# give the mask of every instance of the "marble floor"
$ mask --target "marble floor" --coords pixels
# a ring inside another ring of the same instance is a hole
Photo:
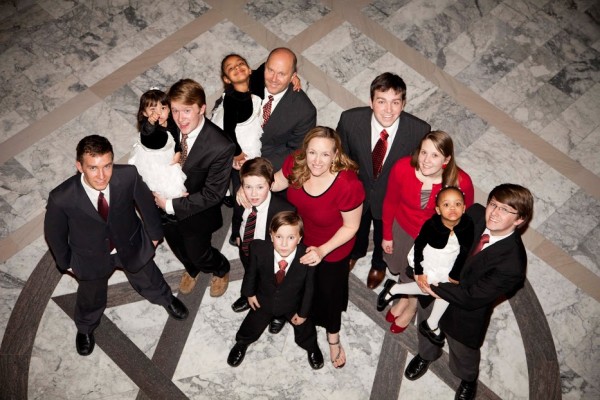
[[[117,160],[124,161],[136,137],[135,115],[140,94],[154,85],[165,89],[179,78],[190,77],[204,84],[210,106],[220,94],[219,64],[229,51],[244,54],[252,66],[259,66],[272,47],[288,46],[297,53],[303,86],[318,110],[318,123],[335,127],[342,110],[368,103],[370,81],[385,70],[401,74],[408,86],[406,110],[453,135],[459,164],[472,176],[480,202],[497,183],[512,182],[528,186],[535,195],[535,217],[524,237],[529,257],[528,284],[518,295],[496,307],[482,351],[479,398],[523,399],[532,398],[599,399],[600,395],[600,5],[596,0],[282,0],[18,0],[0,2],[0,331],[0,399],[127,399],[142,398],[243,399],[452,399],[458,382],[440,359],[421,380],[412,382],[401,378],[404,367],[416,350],[416,331],[413,326],[401,335],[390,335],[382,314],[375,311],[375,293],[364,286],[370,258],[361,259],[351,275],[351,305],[343,318],[342,339],[349,358],[345,368],[337,371],[329,364],[317,372],[308,367],[304,351],[295,346],[289,325],[278,335],[263,334],[237,370],[229,367],[225,361],[242,317],[229,309],[239,292],[241,271],[236,252],[227,242],[227,226],[215,235],[215,242],[233,262],[232,282],[225,296],[215,299],[205,294],[206,278],[191,295],[181,296],[193,313],[185,322],[170,321],[163,310],[139,299],[119,271],[111,279],[110,303],[97,334],[98,346],[90,357],[78,357],[74,347],[75,328],[71,316],[76,281],[55,271],[41,232],[47,192],[74,172],[74,147],[82,136],[98,132],[113,141]],[[175,291],[183,267],[162,244],[156,259]],[[327,349],[324,332],[319,332],[320,347]]]

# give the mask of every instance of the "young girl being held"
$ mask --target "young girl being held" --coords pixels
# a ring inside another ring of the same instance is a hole
[[[135,165],[149,188],[167,198],[174,198],[181,197],[186,190],[184,184],[186,177],[179,164],[181,150],[177,135],[177,127],[171,116],[166,94],[158,89],[153,88],[141,95],[137,119],[137,126],[140,133],[140,139],[135,143],[128,163]]]
[[[427,295],[420,288],[443,282],[459,283],[460,273],[464,264],[474,237],[474,226],[470,216],[464,215],[465,209],[464,193],[457,187],[450,186],[442,189],[436,197],[436,213],[423,225],[408,255],[409,265],[414,268],[415,282],[399,284],[389,278],[385,283],[384,288],[378,296],[377,309],[381,311],[394,299],[404,294],[419,295]],[[445,336],[438,329],[439,322],[449,303],[442,299],[435,299],[430,317],[419,325],[419,331],[436,345],[443,346]],[[394,316],[389,311],[385,318],[390,322],[394,322]]]
[[[229,54],[222,61],[221,65],[222,79],[225,85],[222,101],[217,103],[212,114],[212,122],[221,127],[236,145],[233,168],[239,170],[246,159],[251,159],[261,155],[261,138],[263,131],[261,125],[261,98],[250,92],[250,79],[252,71],[245,59],[237,54]]]

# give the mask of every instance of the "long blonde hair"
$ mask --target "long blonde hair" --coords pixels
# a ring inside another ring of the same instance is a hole
[[[292,172],[288,178],[289,184],[295,188],[300,188],[311,176],[306,160],[306,153],[310,141],[315,138],[322,138],[334,140],[334,149],[335,155],[330,170],[331,173],[336,173],[343,170],[350,170],[355,172],[359,171],[357,163],[350,159],[343,151],[341,144],[341,139],[335,130],[331,128],[322,126],[317,126],[308,132],[304,138],[302,147],[294,156],[294,164]]]

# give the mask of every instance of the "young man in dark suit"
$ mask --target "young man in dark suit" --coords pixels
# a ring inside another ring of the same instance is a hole
[[[315,326],[307,316],[311,306],[314,288],[314,268],[300,263],[300,258],[306,251],[306,247],[299,243],[303,234],[303,222],[296,212],[284,211],[274,216],[270,226],[271,242],[263,240],[254,240],[250,246],[250,262],[242,283],[242,294],[247,297],[251,308],[236,335],[236,343],[230,352],[227,361],[232,367],[237,367],[242,363],[248,346],[257,340],[274,316],[284,317],[290,321],[294,329],[296,343],[307,352],[309,364],[313,369],[323,368],[323,356],[318,346]]]
[[[344,151],[352,159],[359,164],[359,178],[363,184],[366,196],[363,206],[363,213],[355,244],[350,257],[350,265],[352,269],[357,260],[365,256],[367,252],[369,234],[372,222],[374,248],[367,282],[367,286],[372,289],[376,288],[384,278],[387,265],[383,258],[383,250],[381,246],[383,238],[382,213],[383,201],[386,191],[389,174],[392,167],[400,158],[411,154],[425,134],[430,133],[430,125],[414,116],[403,111],[406,104],[406,84],[398,75],[387,72],[376,77],[370,85],[370,107],[358,107],[343,112],[338,123],[337,130],[341,138]],[[373,165],[373,152],[380,141],[384,148],[382,163],[377,169]],[[391,272],[398,273],[404,266],[391,266]]]
[[[227,190],[231,171],[235,146],[220,128],[204,117],[206,106],[205,94],[201,85],[190,79],[182,79],[174,84],[169,90],[168,95],[172,114],[179,131],[182,153],[180,161],[183,171],[187,177],[185,184],[188,196],[167,200],[155,194],[156,204],[165,211],[163,218],[163,227],[166,240],[176,257],[181,261],[185,268],[180,285],[180,292],[186,294],[193,290],[200,272],[211,273],[210,296],[215,297],[221,296],[228,288],[230,264],[227,259],[211,244],[212,234],[222,226],[222,217],[220,204]]]
[[[186,319],[188,311],[184,304],[173,295],[161,272],[153,261],[155,247],[163,235],[160,218],[151,193],[134,166],[113,164],[113,149],[109,141],[102,136],[92,135],[82,139],[77,146],[77,157],[76,166],[79,173],[70,178],[50,192],[44,224],[45,237],[59,269],[63,272],[71,269],[79,282],[74,319],[78,332],[76,336],[76,347],[79,354],[85,356],[91,354],[95,345],[94,330],[99,324],[107,302],[108,279],[117,267],[121,267],[134,289],[152,303],[162,305],[174,319]],[[136,206],[143,218],[143,224],[136,212]]]
[[[273,216],[281,211],[295,211],[295,207],[280,196],[273,196],[270,191],[274,180],[274,170],[269,160],[260,157],[244,162],[240,171],[242,188],[252,208],[244,209],[236,204],[240,209],[241,218],[233,218],[232,230],[237,231],[237,242],[240,259],[245,270],[249,268],[249,246],[254,239],[270,240],[269,227]],[[250,308],[247,297],[243,295],[231,305],[234,312],[243,312]],[[285,323],[285,318],[274,317],[270,324],[269,332],[275,334],[280,332]]]
[[[486,207],[476,204],[470,207],[467,211],[475,223],[475,241],[461,273],[459,285],[444,283],[434,286],[423,285],[421,289],[435,297],[444,299],[450,303],[439,324],[441,330],[440,339],[447,338],[449,347],[450,369],[462,381],[456,393],[456,400],[475,399],[479,371],[480,351],[494,306],[500,300],[515,293],[524,283],[527,263],[526,252],[522,242],[520,230],[524,228],[533,216],[533,197],[529,190],[521,186],[513,184],[501,184],[493,189],[489,194]],[[405,375],[410,380],[418,379],[426,372],[430,363],[441,356],[442,350],[419,331],[419,352],[406,368]],[[431,310],[431,298],[420,296],[417,318],[419,323],[427,318]]]
[[[275,48],[269,55],[264,67],[264,89],[257,90],[252,86],[252,92],[262,97],[263,119],[263,133],[261,138],[262,146],[261,150],[262,156],[268,159],[273,165],[275,171],[281,169],[285,157],[301,146],[304,137],[308,131],[316,126],[316,108],[303,90],[294,91],[291,83],[297,72],[297,57],[289,48]]]

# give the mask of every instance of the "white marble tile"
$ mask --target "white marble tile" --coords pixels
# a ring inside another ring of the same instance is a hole
[[[597,176],[600,175],[600,160],[598,156],[600,152],[599,145],[600,147],[600,124],[576,146],[569,154],[574,159],[578,161],[584,167],[589,170]]]
[[[34,399],[64,398],[73,399],[102,399],[108,396],[118,396],[123,393],[131,393],[136,386],[113,362],[102,350],[100,346],[96,346],[93,353],[86,357],[79,356],[75,348],[75,342],[76,328],[71,319],[54,303],[50,302],[42,318],[34,344],[29,372],[28,397]]]

